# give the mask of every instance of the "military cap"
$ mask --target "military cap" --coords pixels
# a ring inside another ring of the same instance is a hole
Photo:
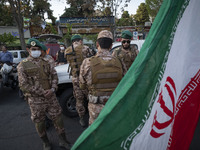
[[[77,35],[73,35],[71,38],[71,42],[72,41],[76,39],[82,39],[80,35],[76,34]]]
[[[47,49],[47,47],[43,44],[41,44],[41,47],[43,51],[46,51]]]
[[[60,42],[59,45],[61,45],[65,46],[66,45],[62,42]]]
[[[125,29],[122,33],[121,37],[125,39],[130,39],[134,36],[133,35],[130,31],[126,30]]]
[[[113,36],[111,32],[107,30],[102,30],[98,35],[97,39],[102,38],[109,38],[113,40]]]
[[[27,45],[32,46],[38,47],[42,48],[41,44],[37,39],[31,38],[30,38],[27,43]]]

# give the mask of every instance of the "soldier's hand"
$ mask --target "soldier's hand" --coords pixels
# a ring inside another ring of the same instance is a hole
[[[46,98],[50,98],[53,93],[54,92],[50,89],[48,90],[46,90],[44,95]]]

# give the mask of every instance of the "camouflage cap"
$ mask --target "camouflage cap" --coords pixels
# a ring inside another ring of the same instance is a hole
[[[42,48],[41,44],[37,39],[31,38],[30,38],[27,43],[27,45],[31,46],[38,47]]]
[[[133,36],[132,32],[131,32],[128,30],[124,30],[122,33],[121,37],[125,39],[131,39]]]
[[[97,39],[102,38],[109,38],[113,40],[113,36],[111,32],[107,30],[102,30],[98,35]]]
[[[46,51],[47,49],[47,47],[43,44],[41,44],[41,47],[43,51]]]
[[[76,34],[77,35],[73,35],[71,38],[71,42],[72,41],[76,39],[82,39],[80,35]]]

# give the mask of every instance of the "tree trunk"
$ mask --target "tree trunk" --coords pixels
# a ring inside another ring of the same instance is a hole
[[[25,40],[24,38],[23,23],[23,18],[21,14],[21,7],[20,0],[15,1],[11,0],[8,0],[10,4],[11,7],[11,11],[14,18],[16,22],[18,28],[20,41],[21,47],[21,48],[25,50],[26,48]]]

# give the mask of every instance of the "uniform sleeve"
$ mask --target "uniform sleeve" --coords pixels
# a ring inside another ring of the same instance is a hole
[[[53,89],[57,90],[58,86],[57,87],[58,83],[58,78],[57,73],[55,69],[55,63],[53,66],[53,62],[49,62],[51,61],[47,62],[50,64],[50,68],[51,80],[51,88],[55,88]]]
[[[80,67],[79,81],[79,85],[81,89],[87,89],[87,83],[88,85],[87,81],[87,77],[89,73],[89,70],[88,59],[85,59]]]
[[[28,78],[24,71],[24,69],[21,63],[17,66],[18,74],[19,86],[22,91],[25,95],[26,96],[31,96],[32,94],[40,96],[43,96],[44,92],[44,91],[40,86],[39,88],[35,86],[34,86],[28,82]]]

